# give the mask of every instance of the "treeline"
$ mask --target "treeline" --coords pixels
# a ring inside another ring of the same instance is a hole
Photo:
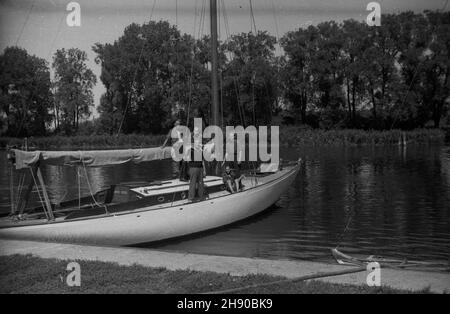
[[[443,123],[448,111],[450,84],[450,13],[425,11],[422,15],[409,12],[382,16],[381,27],[370,27],[362,22],[347,20],[341,23],[330,21],[288,32],[277,42],[283,49],[283,56],[275,55],[277,39],[266,32],[234,34],[219,45],[219,80],[222,124],[264,125],[281,122],[288,124],[307,124],[315,128],[409,129],[425,127],[430,123],[436,127]],[[130,24],[116,41],[107,44],[97,43],[92,48],[96,55],[95,62],[101,66],[100,80],[106,88],[97,108],[98,118],[85,122],[94,109],[92,89],[98,80],[86,64],[87,54],[75,48],[58,50],[53,57],[52,67],[56,78],[51,82],[49,65],[43,59],[29,55],[24,49],[8,46],[0,57],[0,135],[18,137],[52,134],[105,134],[126,133],[159,134],[167,130],[177,117],[184,122],[200,115],[208,124],[210,120],[210,64],[209,37],[198,38],[182,33],[174,26],[165,21],[151,22],[142,25]]]
[[[176,117],[184,122],[193,117],[202,117],[207,124],[211,117],[210,99],[211,74],[210,69],[210,38],[206,36],[200,39],[196,39],[189,35],[180,33],[175,27],[163,21],[141,25],[133,24],[126,28],[123,35],[112,44],[96,44],[93,49],[97,54],[97,61],[102,67],[101,79],[107,90],[101,99],[98,110],[100,114],[99,123],[102,129],[112,134],[120,129],[125,133],[158,133],[170,127]],[[276,40],[266,32],[232,35],[227,42],[219,44],[220,92],[220,105],[223,124],[268,124],[276,107],[277,93],[277,65],[279,60],[275,55]]]
[[[0,135],[18,137],[48,135],[50,131],[54,133],[73,134],[77,133],[80,123],[91,115],[94,104],[92,89],[96,82],[96,77],[86,64],[87,60],[87,53],[76,48],[58,50],[53,57],[52,67],[54,71],[54,81],[50,77],[50,70],[47,60],[31,55],[24,49],[17,47],[7,47],[0,58]]]
[[[291,32],[285,35],[281,42],[285,52],[283,71],[283,91],[292,111],[294,120],[299,118],[302,122],[328,127],[336,126],[379,129],[400,128],[410,129],[425,126],[430,119],[435,127],[439,127],[442,119],[447,113],[450,91],[450,12],[441,13],[426,11],[422,14],[406,13],[383,15],[381,27],[374,27],[352,20],[347,20],[340,24],[328,22]]]
[[[280,127],[280,144],[285,147],[292,147],[301,148],[315,146],[338,146],[342,147],[367,146],[373,147],[378,146],[399,146],[406,147],[406,145],[415,144],[425,145],[430,144],[442,144],[445,140],[445,132],[441,129],[417,129],[405,131],[401,130],[361,130],[353,129],[331,130],[314,129],[303,126],[297,126],[285,125]],[[0,137],[0,149],[13,146],[17,148],[28,149],[32,150],[37,149],[53,150],[94,149],[131,148],[153,147],[160,146],[164,142],[166,135],[122,134],[116,136],[112,136],[105,134],[94,135],[89,135],[60,136],[60,135],[36,137],[31,137],[24,139],[13,137]]]

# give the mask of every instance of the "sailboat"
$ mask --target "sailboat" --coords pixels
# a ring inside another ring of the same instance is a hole
[[[55,204],[50,201],[41,170],[45,166],[97,167],[112,166],[128,163],[140,163],[172,158],[171,147],[138,149],[79,151],[36,151],[12,150],[16,170],[28,169],[33,180],[25,190],[16,210],[19,214],[0,217],[0,238],[29,239],[56,242],[82,243],[118,246],[152,242],[185,236],[228,225],[260,213],[273,205],[292,184],[299,171],[300,161],[271,168],[267,171],[254,171],[243,179],[244,189],[233,194],[227,191],[221,177],[217,176],[208,176],[203,180],[209,197],[199,202],[189,202],[187,198],[189,183],[177,179],[145,183],[127,183],[114,185],[84,197]],[[212,124],[219,125],[219,114],[217,46],[217,0],[210,0],[212,71]],[[34,185],[36,187],[42,206],[31,208],[25,208]]]

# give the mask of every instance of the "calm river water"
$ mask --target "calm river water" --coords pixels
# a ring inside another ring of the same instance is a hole
[[[301,156],[304,161],[301,171],[295,182],[274,206],[263,214],[233,225],[193,237],[147,246],[154,248],[196,253],[286,259],[331,260],[330,249],[339,243],[342,251],[352,254],[370,255],[374,254],[389,257],[439,261],[450,261],[450,146],[409,146],[405,149],[400,147],[354,148],[333,148],[283,149],[281,156],[285,159],[296,159]],[[146,164],[88,169],[88,177],[95,191],[112,183],[129,181],[165,179],[171,176],[170,161],[159,161]],[[44,174],[53,200],[76,198],[78,194],[77,170],[69,168],[46,167]],[[9,211],[9,176],[5,152],[0,150],[0,211]],[[84,177],[80,185],[83,196],[90,193]],[[353,216],[346,233],[342,234],[350,216]]]

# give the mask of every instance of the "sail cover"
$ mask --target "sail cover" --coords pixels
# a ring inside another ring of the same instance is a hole
[[[39,162],[39,165],[80,166],[97,167],[101,166],[116,165],[122,164],[130,162],[137,163],[171,158],[171,147],[160,148],[159,146],[154,148],[133,149],[115,150],[103,150],[81,151],[31,151],[13,150],[16,158],[16,169],[20,169],[35,165]]]

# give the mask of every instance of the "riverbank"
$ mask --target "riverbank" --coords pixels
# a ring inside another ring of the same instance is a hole
[[[436,129],[419,129],[407,131],[399,130],[388,130],[384,131],[351,129],[335,130],[303,129],[296,127],[283,127],[280,132],[280,139],[283,144],[291,147],[306,146],[370,146],[393,145],[424,144],[444,143],[446,135],[444,130]]]
[[[0,256],[0,266],[2,273],[0,280],[0,293],[94,293],[179,293],[183,294],[204,293],[238,288],[244,286],[262,284],[282,279],[282,277],[275,277],[264,275],[233,276],[228,274],[180,270],[172,271],[162,268],[143,267],[138,265],[126,266],[121,266],[115,263],[77,260],[81,270],[81,287],[69,287],[66,283],[66,277],[70,271],[66,271],[67,261],[55,259],[45,259],[27,255]],[[327,283],[318,281],[297,282],[257,287],[236,291],[238,293],[260,294],[289,293],[317,294],[322,293],[380,294],[411,293],[410,291],[404,291],[387,287],[372,288],[368,287]]]
[[[8,146],[24,147],[25,142],[29,149],[53,150],[74,149],[91,149],[128,148],[151,147],[162,145],[166,135],[140,135],[132,134],[126,135],[122,134],[118,136],[112,135],[73,136],[61,136],[35,137],[30,137],[25,140],[21,138],[4,137],[0,138],[0,148],[5,148]]]
[[[342,130],[328,130],[312,129],[295,126],[284,126],[280,128],[280,144],[284,146],[296,147],[307,146],[365,146],[396,145],[444,143],[446,135],[445,130],[437,129],[420,129],[408,131],[396,130],[381,131],[369,130],[346,129]],[[161,145],[164,141],[166,135],[154,135],[122,134],[118,136],[110,135],[74,136],[63,136],[31,137],[26,140],[29,149],[55,150],[70,149],[102,149],[152,147]],[[2,137],[0,140],[0,148],[14,145],[18,147],[24,146],[25,140],[18,138]]]
[[[257,284],[244,290],[231,290],[238,293],[407,293],[412,291],[441,293],[450,290],[450,275],[430,272],[402,271],[387,269],[382,269],[381,279],[382,287],[367,287],[366,282],[366,271],[355,272],[353,267],[304,261],[290,261],[205,255],[157,251],[148,249],[100,247],[92,246],[9,240],[0,240],[0,292],[7,293],[13,292],[22,293],[40,292],[57,293],[67,292],[152,293],[202,293],[229,290]],[[65,284],[65,278],[69,272],[66,269],[68,261],[79,261],[81,268],[81,287],[71,288]],[[285,280],[275,285],[264,286],[260,284],[281,280]],[[297,278],[317,278],[318,281],[302,281]],[[330,275],[342,272],[350,272],[339,276]]]

